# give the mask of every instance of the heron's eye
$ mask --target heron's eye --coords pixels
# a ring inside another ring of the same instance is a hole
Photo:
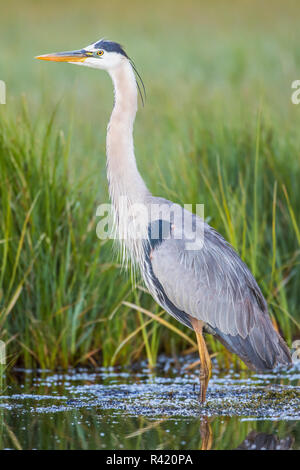
[[[98,52],[97,50],[97,55],[100,56],[101,56],[105,53],[104,52],[103,50],[99,50]]]

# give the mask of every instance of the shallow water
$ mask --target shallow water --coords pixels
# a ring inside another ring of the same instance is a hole
[[[16,370],[5,379],[0,397],[0,448],[47,449],[197,449],[205,448],[224,449],[247,448],[285,448],[300,449],[300,369],[295,367],[291,371],[268,374],[257,374],[246,372],[239,374],[232,371],[224,375],[216,369],[210,382],[205,406],[199,404],[197,397],[199,390],[197,370],[190,372],[166,358],[161,357],[156,371],[151,373],[144,363],[139,369],[109,369],[101,368],[91,371],[85,369],[73,370],[63,373],[44,371]]]

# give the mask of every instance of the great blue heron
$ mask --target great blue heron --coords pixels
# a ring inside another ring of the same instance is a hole
[[[202,332],[211,333],[232,352],[236,354],[252,369],[258,371],[270,370],[279,365],[291,364],[290,352],[283,339],[274,328],[269,316],[266,302],[259,287],[249,269],[223,237],[200,218],[166,199],[155,197],[149,191],[137,168],[134,150],[133,127],[137,110],[138,90],[142,96],[143,84],[134,64],[120,44],[103,39],[79,50],[49,54],[36,57],[43,60],[66,62],[106,70],[112,78],[115,98],[114,105],[107,132],[107,172],[116,228],[120,240],[124,259],[129,258],[140,271],[145,284],[154,298],[166,311],[188,327],[195,330],[200,358],[200,401],[205,401],[207,387],[211,372],[211,363]],[[136,205],[146,208],[146,217],[138,217],[133,210],[129,219],[127,211]],[[172,216],[163,216],[167,208]]]

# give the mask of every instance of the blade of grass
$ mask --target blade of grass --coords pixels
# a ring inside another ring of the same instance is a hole
[[[193,347],[197,348],[197,344],[190,338],[180,330],[170,323],[162,318],[161,318],[149,311],[136,305],[126,301],[123,304],[133,309],[141,312],[150,317],[154,319],[169,329],[174,332],[179,336],[183,338],[185,341],[190,343]]]

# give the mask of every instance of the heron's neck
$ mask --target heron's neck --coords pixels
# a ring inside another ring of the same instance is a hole
[[[145,184],[137,168],[134,152],[133,132],[133,128],[135,117],[137,110],[137,87],[134,73],[129,61],[123,60],[122,64],[110,71],[114,86],[115,102],[108,128],[107,135],[107,173],[109,184],[109,190],[112,201],[115,206],[119,203],[120,197],[125,197],[130,204],[143,202],[145,197],[149,193]]]

